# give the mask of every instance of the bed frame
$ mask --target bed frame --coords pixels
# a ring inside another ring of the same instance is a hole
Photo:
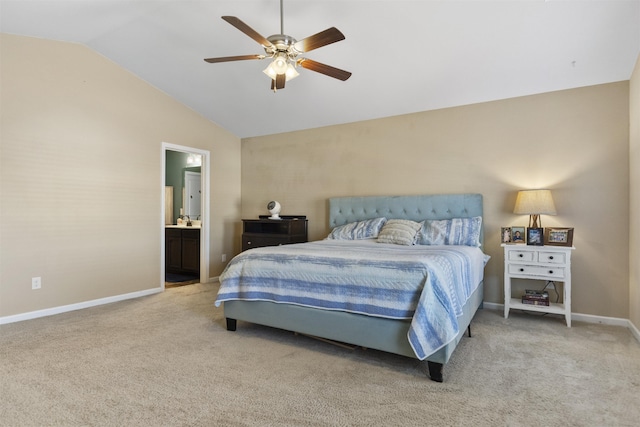
[[[236,331],[237,320],[245,321],[363,347],[375,349],[409,357],[417,358],[407,339],[410,321],[382,318],[337,311],[330,311],[294,305],[260,301],[228,301],[223,304],[228,331]],[[330,228],[361,220],[381,217],[421,221],[425,219],[445,219],[482,216],[483,212],[482,194],[441,194],[440,195],[347,197],[329,199],[329,224]],[[463,307],[463,314],[459,319],[460,330],[456,338],[450,343],[426,358],[431,379],[439,382],[443,382],[443,367],[449,360],[455,348],[467,329],[470,333],[470,323],[483,300],[483,284],[481,283]]]

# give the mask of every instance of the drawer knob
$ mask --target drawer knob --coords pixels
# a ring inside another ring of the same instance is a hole
[[[248,241],[247,244],[250,245],[253,243],[250,241]]]
[[[549,256],[549,260],[553,260],[555,258],[553,256]]]
[[[553,274],[553,270],[549,270],[548,274],[549,272],[549,274]]]
[[[520,272],[524,272],[524,268],[520,268]]]
[[[522,258],[523,256],[523,254],[519,254],[518,256]]]

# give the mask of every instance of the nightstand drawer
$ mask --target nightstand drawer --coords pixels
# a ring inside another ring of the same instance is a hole
[[[563,279],[565,276],[565,270],[563,267],[545,266],[519,265],[517,264],[508,264],[508,273],[514,275],[544,277],[544,278],[559,279]]]
[[[557,264],[566,264],[567,260],[566,258],[566,254],[558,252],[544,251],[539,251],[539,257],[538,261],[542,263]]]
[[[509,261],[517,261],[528,262],[537,261],[533,258],[535,258],[536,253],[534,252],[522,250],[512,250],[508,252]]]

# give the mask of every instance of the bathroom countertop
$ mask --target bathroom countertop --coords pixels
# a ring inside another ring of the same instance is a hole
[[[185,229],[183,228],[190,229],[201,229],[201,226],[195,226],[177,225],[165,225],[165,228],[176,228]]]

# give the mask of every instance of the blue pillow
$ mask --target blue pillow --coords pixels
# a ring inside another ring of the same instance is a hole
[[[342,240],[349,240],[370,239],[377,238],[381,228],[388,221],[383,217],[349,223],[341,226],[335,227],[328,236],[327,239]]]
[[[478,216],[470,218],[456,218],[445,220],[425,220],[419,233],[417,243],[423,245],[460,245],[480,247],[480,236],[482,221],[482,217]]]

